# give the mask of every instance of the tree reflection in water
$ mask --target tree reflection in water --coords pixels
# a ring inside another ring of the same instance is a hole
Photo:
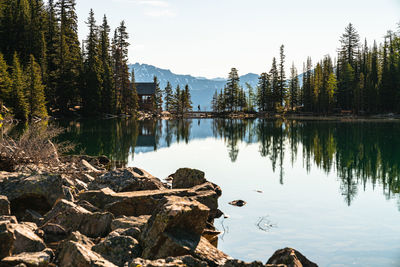
[[[350,205],[357,194],[357,190],[364,190],[366,185],[371,182],[374,187],[378,182],[383,185],[385,197],[389,198],[400,193],[400,158],[398,154],[400,150],[400,140],[397,136],[400,132],[400,123],[394,122],[374,122],[370,121],[358,122],[271,120],[249,119],[245,120],[233,119],[192,120],[186,119],[162,121],[152,120],[138,122],[134,120],[124,119],[115,119],[111,120],[84,120],[59,123],[68,129],[61,139],[69,139],[77,144],[77,152],[82,150],[89,155],[106,155],[121,166],[127,164],[129,158],[139,151],[151,151],[180,142],[188,143],[195,138],[199,139],[210,137],[223,140],[227,147],[228,155],[232,162],[236,161],[240,152],[239,147],[240,143],[252,144],[258,143],[260,156],[268,158],[274,172],[280,172],[280,182],[284,184],[284,173],[283,164],[285,157],[289,157],[292,166],[297,158],[300,148],[303,156],[303,165],[309,173],[313,164],[328,174],[335,170],[341,182],[340,190],[347,204]]]

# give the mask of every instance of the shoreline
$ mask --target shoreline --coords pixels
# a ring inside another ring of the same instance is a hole
[[[111,162],[106,156],[93,157],[83,156],[62,156],[46,164],[20,164],[15,166],[11,172],[0,171],[0,234],[3,244],[0,250],[0,266],[14,266],[22,263],[28,266],[177,266],[271,266],[318,266],[308,260],[299,252],[291,248],[278,249],[265,264],[258,262],[247,263],[231,258],[217,248],[219,232],[214,226],[214,220],[224,215],[218,208],[218,198],[223,194],[219,186],[208,181],[202,171],[186,168],[179,169],[163,180],[153,176],[145,170],[134,167],[109,170]]]

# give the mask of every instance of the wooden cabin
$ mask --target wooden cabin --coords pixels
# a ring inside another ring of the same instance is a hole
[[[154,83],[135,83],[138,96],[139,108],[141,110],[146,110],[151,111],[154,109],[153,104],[153,98],[155,95],[156,88],[156,84]]]

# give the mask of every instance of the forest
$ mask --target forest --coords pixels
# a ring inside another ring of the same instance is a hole
[[[113,114],[127,114],[134,115],[138,110],[138,96],[136,91],[134,73],[129,73],[128,62],[129,35],[124,21],[112,32],[114,37],[110,38],[111,30],[105,15],[101,24],[97,26],[93,10],[90,10],[86,23],[89,30],[88,36],[81,44],[78,38],[78,19],[75,8],[76,4],[75,0],[49,0],[46,4],[41,0],[6,0],[0,2],[0,103],[11,110],[15,118],[22,120],[31,120],[37,118],[45,118],[50,114],[61,114],[66,115],[78,109],[84,115]],[[176,87],[175,93],[170,87],[166,92],[166,106],[168,110],[182,112],[191,109],[189,86],[182,90]],[[152,99],[154,110],[158,111],[162,109],[163,95],[155,76],[156,92]]]
[[[285,73],[285,61],[284,44],[280,48],[279,61],[274,57],[270,71],[261,74],[257,88],[252,88],[248,83],[246,88],[242,88],[239,84],[238,70],[232,67],[227,84],[222,90],[215,92],[211,105],[214,112],[233,112],[237,111],[252,112],[311,112],[324,115],[341,112],[357,114],[395,113],[400,111],[400,105],[398,105],[400,98],[400,23],[398,32],[388,31],[385,36],[383,44],[378,45],[375,40],[371,48],[366,40],[361,44],[360,37],[354,26],[350,23],[340,38],[340,46],[335,61],[328,55],[314,65],[310,56],[303,65],[303,72],[301,84],[297,68],[292,63],[289,79]]]
[[[85,116],[108,114],[116,114],[135,115],[139,108],[134,73],[129,73],[128,62],[129,35],[124,21],[112,32],[105,15],[100,25],[96,22],[93,10],[90,11],[86,22],[89,32],[85,40],[80,42],[78,38],[78,20],[75,8],[76,4],[75,0],[50,0],[46,3],[42,0],[5,0],[0,2],[0,94],[1,112],[10,111],[16,119],[31,120],[38,118],[46,118],[50,115],[67,115],[77,111]],[[311,112],[324,115],[341,112],[357,114],[396,113],[400,111],[400,56],[400,32],[387,31],[382,44],[373,43],[372,48],[365,42],[361,44],[360,36],[353,25],[349,23],[340,39],[337,59],[326,56],[314,65],[309,57],[303,65],[303,75],[299,75],[296,66],[292,65],[289,79],[285,73],[285,57],[284,44],[280,49],[280,57],[273,59],[270,71],[261,74],[257,88],[239,86],[238,70],[232,68],[226,86],[214,95],[211,102],[213,111],[218,113],[235,112]],[[173,113],[182,114],[192,110],[192,105],[189,87],[173,89],[169,83],[166,88],[161,89],[155,76],[156,92],[152,100],[155,112],[159,112],[164,109]]]

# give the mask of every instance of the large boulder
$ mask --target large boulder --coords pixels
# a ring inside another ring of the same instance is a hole
[[[91,250],[93,243],[86,237],[77,232],[74,232],[71,237],[72,238],[67,239],[60,244],[57,250],[57,262],[59,266],[68,267],[115,267],[117,266],[110,262],[105,259],[99,254]]]
[[[15,240],[13,246],[13,254],[17,254],[25,252],[40,252],[46,248],[44,241],[35,233],[35,229],[32,225],[26,224],[10,224],[10,225],[15,237]]]
[[[95,212],[93,213],[73,203],[63,199],[58,201],[51,211],[46,214],[44,218],[43,226],[47,224],[55,224],[60,226],[68,232],[74,231],[78,231],[90,237],[94,237],[105,236],[111,231],[111,223],[114,218],[112,214],[107,212]]]
[[[9,256],[5,258],[0,262],[1,266],[5,266],[3,267],[10,266],[17,266],[38,267],[47,267],[52,260],[54,256],[54,254],[52,250],[51,249],[47,249],[40,252],[21,253],[16,255]]]
[[[147,190],[158,190],[165,189],[164,184],[157,178],[148,173],[144,170],[137,168],[125,168],[111,171],[100,176],[89,184],[89,190],[97,190],[105,188],[109,188],[116,192],[140,191]]]
[[[72,185],[70,181],[61,175],[39,174],[35,175],[18,173],[8,173],[2,172],[0,175],[0,195],[7,196],[11,207],[11,214],[15,215],[19,218],[23,217],[27,209],[33,210],[42,215],[49,211],[56,201],[61,198],[67,198],[71,196],[70,188]]]
[[[209,210],[206,206],[195,200],[188,198],[173,196],[166,196],[160,203],[149,220],[141,235],[141,240],[143,247],[142,257],[146,259],[158,259],[162,258],[189,255],[206,262],[212,266],[216,266],[224,264],[229,257],[208,242],[208,240],[201,236],[206,226]]]
[[[116,193],[112,190],[108,188],[97,190],[84,192],[79,195],[79,200],[85,200],[97,207],[101,209],[105,209],[117,216],[125,215],[126,216],[132,216],[151,215],[153,210],[157,207],[162,198],[166,196],[173,196],[188,197],[205,205],[210,209],[209,219],[214,219],[220,213],[218,209],[219,187],[218,187],[209,182],[187,189],[171,189],[161,190],[141,191]]]
[[[1,223],[0,221],[0,259],[5,258],[3,257],[11,256],[14,245],[15,239],[14,232],[12,228],[10,223],[6,221],[2,221]]]
[[[7,197],[5,196],[0,195],[0,215],[10,215],[10,203]]]
[[[169,245],[166,241],[172,236],[185,236],[188,240],[192,241],[191,247],[195,247],[198,242],[205,227],[208,216],[209,210],[207,207],[196,201],[184,198],[173,196],[167,196],[162,200],[150,219],[142,233],[141,238],[144,248],[142,256],[148,259],[154,259],[165,258],[169,256],[180,256],[188,254],[184,248],[177,247],[173,244]]]
[[[283,264],[287,266],[288,267],[318,267],[318,265],[310,261],[303,255],[299,252],[292,248],[286,248],[278,250],[269,258],[267,264]]]
[[[188,255],[184,256],[178,257],[169,257],[165,259],[152,260],[148,260],[140,258],[137,258],[132,261],[129,265],[129,267],[139,267],[137,266],[146,267],[178,267],[182,266],[193,267],[208,267],[209,265],[205,262]]]
[[[205,178],[205,173],[199,170],[187,168],[179,168],[175,173],[170,176],[173,177],[172,184],[172,188],[189,188],[208,182]]]
[[[141,248],[138,241],[133,238],[129,236],[117,235],[109,236],[102,241],[96,245],[92,247],[92,250],[104,257],[104,258],[118,266],[123,266],[125,263],[130,262],[141,254]]]

